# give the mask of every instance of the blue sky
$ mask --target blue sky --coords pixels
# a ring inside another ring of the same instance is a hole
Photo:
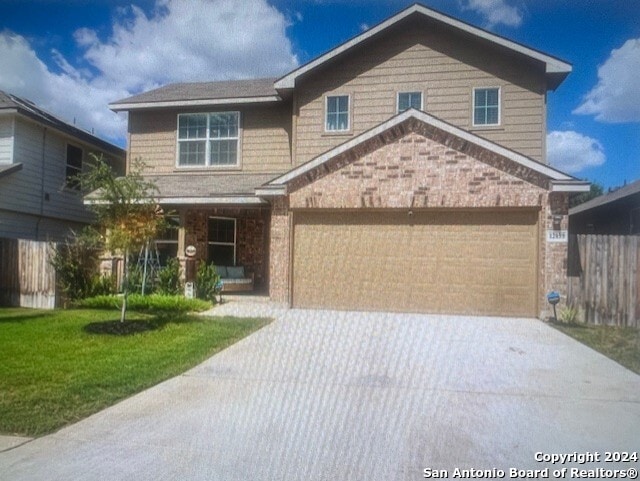
[[[125,1],[113,0],[0,0],[0,89],[28,98],[52,112],[124,147],[126,140],[126,116],[108,111],[107,103],[171,82],[279,76],[383,20],[414,2],[401,0],[163,0]],[[548,157],[552,163],[578,177],[598,182],[609,188],[640,179],[640,0],[423,0],[422,4],[570,62],[574,70],[548,99]]]

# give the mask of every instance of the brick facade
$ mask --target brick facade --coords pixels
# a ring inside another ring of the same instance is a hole
[[[183,214],[184,240],[185,246],[192,245],[196,247],[196,260],[206,260],[208,243],[208,219],[213,216],[226,217],[236,219],[236,264],[245,267],[246,272],[255,274],[255,284],[256,290],[267,285],[268,239],[269,211],[265,209],[219,208],[210,208],[206,209],[188,209]]]
[[[278,198],[273,205],[271,231],[271,274],[270,295],[275,300],[288,302],[290,282],[290,243],[292,226],[289,211],[299,209],[501,209],[525,208],[538,210],[539,237],[539,309],[541,317],[549,314],[545,294],[552,289],[565,293],[567,243],[546,243],[546,229],[567,229],[568,197],[567,193],[550,193],[546,177],[513,161],[420,122],[410,122],[401,124],[342,154],[290,182],[288,198]]]

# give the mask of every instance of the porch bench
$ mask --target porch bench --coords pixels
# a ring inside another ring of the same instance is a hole
[[[216,271],[220,277],[222,285],[222,292],[228,293],[231,292],[241,292],[252,291],[254,288],[254,273],[245,273],[245,270],[243,266],[215,266]]]

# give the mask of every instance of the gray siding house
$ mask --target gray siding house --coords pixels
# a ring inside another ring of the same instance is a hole
[[[84,205],[81,193],[70,179],[81,171],[88,158],[89,153],[102,154],[119,173],[124,173],[125,151],[42,110],[28,100],[0,91],[0,238],[12,238],[59,241],[69,233],[69,229],[76,229],[91,222],[91,215]]]

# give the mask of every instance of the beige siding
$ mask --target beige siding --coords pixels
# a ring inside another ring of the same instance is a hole
[[[12,159],[13,155],[13,119],[10,117],[0,117],[0,165],[4,165],[13,163]]]
[[[270,104],[266,106],[244,107],[224,110],[241,110],[241,166],[243,171],[255,173],[274,173],[283,172],[291,167],[290,143],[291,113],[289,104]],[[177,117],[179,113],[185,113],[195,111],[159,110],[143,112],[130,112],[129,117],[130,146],[129,151],[130,159],[141,158],[147,166],[150,173],[171,173],[182,170],[176,167],[177,148],[176,143]]]
[[[333,63],[300,83],[296,90],[298,109],[295,158],[297,163],[302,163],[371,128],[393,116],[396,112],[397,91],[422,91],[425,111],[453,124],[544,162],[544,104],[545,82],[542,66],[532,65],[505,52],[476,43],[425,22],[390,30],[385,37],[374,41],[353,54]],[[502,124],[497,128],[472,128],[471,109],[473,87],[501,87]],[[351,131],[347,134],[324,133],[325,97],[327,93],[351,95]]]

